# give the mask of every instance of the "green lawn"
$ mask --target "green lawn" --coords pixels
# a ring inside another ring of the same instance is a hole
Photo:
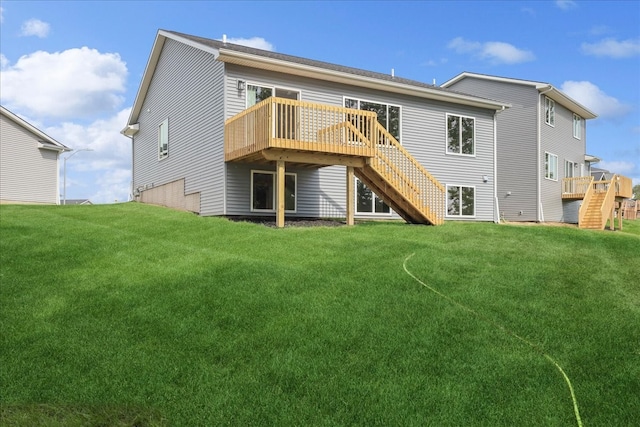
[[[294,425],[577,426],[570,390],[558,368],[544,354],[556,361],[571,381],[583,426],[632,426],[640,417],[640,222],[625,221],[623,232],[581,230],[567,227],[525,226],[451,222],[437,228],[396,223],[364,223],[353,227],[273,228],[194,215],[151,206],[129,203],[98,206],[0,206],[0,329],[0,425],[94,426],[103,425],[141,426]]]

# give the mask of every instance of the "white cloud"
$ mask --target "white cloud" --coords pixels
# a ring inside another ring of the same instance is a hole
[[[535,55],[530,51],[520,49],[508,43],[494,41],[481,43],[476,41],[470,41],[466,40],[461,37],[457,37],[449,42],[447,47],[454,50],[456,53],[463,54],[469,53],[482,59],[486,59],[495,64],[513,64],[531,61],[535,59]]]
[[[592,44],[588,43],[582,43],[581,48],[582,52],[588,55],[593,55],[595,56],[616,58],[617,59],[630,57],[640,55],[640,39],[635,40],[631,39],[620,41],[612,38],[608,38]]]
[[[0,94],[3,104],[18,110],[25,110],[33,115],[41,117],[67,118],[92,117],[105,112],[111,113],[122,105],[124,98],[119,94],[124,92],[127,74],[126,64],[117,53],[101,53],[94,49],[83,47],[52,53],[40,51],[21,57],[14,65],[3,68],[3,75],[0,81]]]
[[[49,24],[38,19],[30,19],[22,24],[20,36],[36,36],[40,38],[46,38],[50,31],[50,26]]]
[[[0,69],[4,70],[8,65],[9,64],[9,60],[7,59],[5,55],[0,53]]]
[[[636,165],[634,163],[627,161],[606,161],[602,160],[604,161],[599,162],[597,166],[599,168],[605,169],[613,173],[621,174],[622,175],[626,175],[633,171],[634,171]]]
[[[555,5],[559,8],[565,10],[569,10],[577,7],[577,2],[573,0],[556,0]]]
[[[67,162],[67,181],[68,187],[74,183],[72,176],[73,172],[82,172],[85,177],[84,186],[94,193],[89,199],[94,203],[110,203],[115,200],[126,201],[130,192],[131,170],[131,140],[119,133],[129,117],[130,107],[105,120],[97,120],[86,126],[70,122],[66,122],[61,125],[42,129],[48,134],[60,142],[74,149],[89,148],[91,152],[78,153],[75,157]],[[92,180],[87,183],[86,179]]]
[[[272,43],[268,42],[264,38],[260,37],[253,37],[251,38],[227,38],[227,42],[231,43],[259,49],[270,51],[276,50]]]
[[[615,118],[626,114],[631,110],[630,106],[622,103],[614,97],[608,95],[597,86],[590,82],[586,81],[566,81],[561,85],[561,90],[569,96],[603,118]]]

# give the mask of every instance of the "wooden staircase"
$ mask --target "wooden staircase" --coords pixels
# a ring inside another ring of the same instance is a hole
[[[584,215],[579,222],[579,228],[590,229],[604,229],[604,224],[606,224],[607,216],[602,211],[602,207],[606,198],[607,192],[598,192],[593,194],[589,200],[586,203],[582,202],[586,207]]]
[[[410,223],[439,225],[444,222],[445,197],[445,187],[439,182],[410,155],[389,132],[376,122],[375,131],[377,135],[375,147],[375,157],[368,160],[364,167],[354,168],[354,175],[406,221]]]

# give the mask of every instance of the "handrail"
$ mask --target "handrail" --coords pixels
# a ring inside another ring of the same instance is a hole
[[[616,187],[617,175],[613,175],[611,181],[607,181],[608,184],[605,197],[600,208],[601,218],[601,225],[600,229],[604,229],[607,220],[609,216],[609,213],[612,209],[615,201]],[[610,225],[613,229],[614,225],[613,222],[614,218],[611,218],[612,222]],[[604,181],[599,181],[602,183]]]
[[[383,126],[376,122],[376,127],[378,138],[376,146],[376,157],[369,162],[370,166],[398,191],[402,194],[404,198],[415,206],[434,224],[440,224],[444,223],[445,203],[445,187],[438,181],[412,156],[406,150]]]
[[[579,209],[579,213],[578,224],[583,224],[588,210],[589,205],[594,193],[594,187],[593,182],[594,178],[592,176],[588,177],[584,177],[589,179],[589,183],[585,192],[582,203]]]

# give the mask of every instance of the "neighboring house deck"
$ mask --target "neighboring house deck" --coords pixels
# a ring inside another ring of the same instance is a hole
[[[443,87],[510,102],[512,107],[497,116],[497,154],[496,158],[497,182],[497,194],[502,218],[509,221],[565,222],[578,224],[582,227],[594,227],[602,222],[602,218],[593,219],[589,224],[586,218],[593,216],[598,203],[598,211],[610,209],[611,203],[610,196],[600,204],[599,196],[592,197],[587,184],[591,177],[591,163],[597,163],[599,159],[586,153],[587,121],[596,117],[594,113],[549,83],[464,72],[443,84]],[[605,181],[609,178],[599,174],[594,181]],[[626,186],[616,198],[627,197]],[[579,192],[566,192],[575,186],[580,188]],[[604,184],[593,184],[596,189],[608,187]],[[622,182],[627,182],[627,178],[619,177]],[[593,190],[593,194],[599,194],[600,190]]]
[[[0,106],[0,203],[35,204],[59,204],[59,154],[71,150],[4,107]]]
[[[188,209],[203,215],[244,216],[274,216],[282,226],[285,214],[292,217],[345,217],[350,224],[357,218],[402,218],[411,223],[440,224],[446,219],[498,221],[494,183],[495,115],[510,105],[505,102],[469,95],[402,78],[227,43],[163,30],[157,36],[124,134],[133,140],[133,195],[140,201]]]

